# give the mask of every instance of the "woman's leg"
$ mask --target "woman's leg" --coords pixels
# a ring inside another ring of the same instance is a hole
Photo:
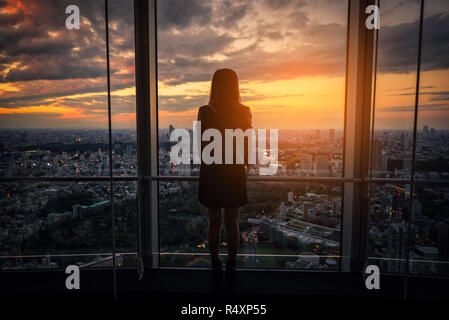
[[[224,218],[225,220],[225,224],[227,232],[228,244],[228,257],[230,261],[235,262],[236,256],[239,246],[240,235],[239,230],[239,219],[240,207],[235,207],[233,208],[225,208]]]
[[[219,251],[219,246],[221,226],[222,215],[221,214],[221,208],[208,208],[208,239],[211,256],[212,261],[218,261]]]

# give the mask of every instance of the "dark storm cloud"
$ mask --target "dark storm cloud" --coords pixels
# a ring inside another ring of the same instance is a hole
[[[226,48],[233,42],[234,38],[226,34],[218,34],[212,30],[208,29],[197,33],[187,33],[179,34],[165,33],[160,35],[161,41],[158,42],[158,52],[160,57],[164,58],[179,55],[191,57],[196,57],[207,56],[222,52]]]
[[[440,92],[421,92],[418,94],[423,95],[438,95],[449,96],[449,91],[442,91]],[[401,96],[415,95],[415,93],[404,93],[402,94],[398,94]]]
[[[158,100],[159,104],[163,104],[163,109],[174,112],[189,110],[205,104],[209,101],[209,95],[197,95],[187,99],[183,96],[159,96]]]
[[[380,71],[387,73],[408,73],[416,70],[418,49],[419,25],[419,21],[411,23],[404,23],[393,26],[387,26],[380,29],[379,38],[379,45],[378,66]],[[428,71],[449,68],[449,15],[437,14],[425,18],[423,29],[422,56],[422,71]]]
[[[120,52],[124,50],[134,50],[134,14],[133,1],[113,0],[109,0],[109,20],[118,27],[109,29],[110,36],[111,54]],[[129,65],[135,64],[133,58]]]
[[[0,35],[0,48],[3,50],[10,50],[9,46],[12,46],[42,38],[48,38],[47,31],[65,31],[65,21],[68,15],[64,13],[67,5],[74,4],[79,5],[81,17],[89,19],[93,29],[98,32],[102,29],[104,34],[104,9],[101,1],[67,1],[59,0],[47,1],[27,0],[22,2],[28,9],[26,14],[21,8],[17,8],[18,12],[23,15],[22,23],[19,28],[5,28],[1,24]],[[84,26],[85,27],[65,35],[66,37],[70,36],[70,40],[74,40],[79,39],[89,34],[88,27]],[[9,15],[3,13],[1,21]]]
[[[179,72],[171,73],[168,70],[165,74],[164,72],[159,73],[159,78],[164,81],[165,84],[170,85],[177,85],[182,84],[186,82],[190,82],[205,81],[211,80],[212,75],[210,71],[187,71],[180,74]],[[212,66],[209,70],[214,70],[218,68],[217,65],[219,64],[212,64]]]
[[[287,17],[289,27],[295,29],[300,29],[304,28],[309,19],[305,13],[300,10],[293,10]]]
[[[432,111],[449,110],[449,104],[428,104],[426,105],[419,105],[418,108],[419,111]],[[391,107],[379,109],[382,111],[391,112],[412,112],[416,109],[415,108],[414,106],[399,106],[395,107]]]
[[[108,5],[109,12],[109,17],[110,21],[117,22],[117,23],[121,22],[127,25],[132,24],[134,20],[134,6],[133,1],[125,0],[109,0]]]
[[[54,102],[47,102],[46,99],[62,98],[68,96],[80,94],[93,93],[97,93],[106,92],[106,85],[103,86],[91,87],[75,90],[70,90],[62,92],[56,92],[47,94],[29,95],[22,96],[18,97],[8,98],[0,98],[0,106],[4,108],[8,108],[23,107],[37,105],[48,105]],[[111,87],[111,91],[129,88],[129,84],[113,84]],[[96,99],[101,99],[101,97],[93,97]]]
[[[29,10],[17,9],[16,13],[10,14],[2,13],[0,20],[0,71],[0,82],[6,82],[36,80],[51,80],[104,77],[106,73],[105,62],[105,35],[104,2],[86,0],[78,1],[58,0],[48,1],[26,0],[23,5]],[[110,28],[111,48],[111,65],[113,62],[113,54],[128,49],[133,49],[133,13],[131,1],[110,1],[110,24],[116,28]],[[81,30],[66,30],[65,25],[66,15],[65,8],[71,4],[79,5],[81,20]],[[51,33],[59,33],[59,36],[52,37]],[[128,59],[128,63],[133,63],[132,59]],[[119,70],[112,69],[112,74]],[[18,23],[19,28],[13,28]],[[16,64],[16,68],[9,67]]]
[[[406,87],[408,88],[395,89],[391,89],[389,90],[396,91],[408,91],[417,89],[414,87]],[[423,86],[422,88],[421,86],[421,90],[426,89],[431,89],[435,87],[433,86]],[[413,94],[415,93],[410,93]],[[395,95],[394,93],[393,96]]]
[[[64,61],[64,57],[53,57],[53,59],[48,61],[43,67],[39,60],[32,59],[27,61],[28,68],[24,70],[19,70],[15,69],[9,72],[6,78],[6,82],[20,81],[24,81],[40,79],[47,80],[55,80],[79,78],[93,78],[107,75],[104,66],[94,64],[86,61],[84,65],[80,65],[75,61]]]
[[[16,24],[24,19],[24,15],[23,11],[20,11],[15,13],[9,14],[4,14],[4,15],[0,21],[0,26],[4,27],[2,26],[12,27]]]
[[[246,47],[232,50],[233,42],[239,39],[225,33],[217,34],[215,30],[208,28],[193,32],[188,29],[180,33],[159,32],[158,53],[160,59],[158,65],[159,79],[169,85],[174,85],[184,83],[188,81],[209,81],[214,70],[223,67],[230,67],[239,71],[239,77],[246,80],[263,78],[267,81],[282,78],[290,78],[295,77],[299,74],[307,75],[328,74],[336,74],[344,72],[344,68],[346,41],[346,26],[334,23],[330,24],[308,24],[309,20],[305,14],[298,10],[292,10],[286,17],[286,21],[289,26],[289,31],[282,31],[280,24],[268,23],[264,20],[258,21],[254,36],[247,35],[254,40],[249,41]],[[259,45],[264,41],[273,41],[280,40],[285,36],[293,37],[298,31],[303,37],[305,42],[315,44],[312,46],[306,45],[296,48],[292,45],[292,50],[288,52],[279,52],[275,55],[262,49]],[[223,54],[226,59],[217,61],[208,58],[215,54]],[[247,29],[242,29],[240,34],[244,35]],[[235,26],[234,30],[239,31],[239,27]],[[333,40],[330,44],[329,38]]]
[[[424,93],[420,93],[420,95],[432,95],[432,97],[430,99],[430,101],[449,101],[449,92],[447,91],[443,92],[436,92]]]
[[[269,9],[274,10],[284,9],[289,8],[293,6],[295,7],[299,7],[304,6],[305,2],[304,0],[264,0],[264,3]]]
[[[165,0],[157,2],[158,23],[158,27],[162,30],[173,28],[185,28],[195,23],[201,25],[209,23],[211,17],[212,9],[207,1],[197,0]]]
[[[219,68],[228,67],[238,71],[239,78],[248,81],[256,79],[268,81],[314,75],[342,75],[345,69],[346,29],[345,24],[329,23],[320,24],[308,18],[305,1],[264,1],[262,11],[270,13],[277,11],[277,16],[283,16],[282,20],[274,23],[262,15],[254,16],[254,20],[250,25],[240,22],[257,12],[254,1],[223,1],[213,8],[210,25],[202,25],[192,18],[184,29],[172,24],[172,28],[158,26],[158,77],[166,85],[176,85],[188,82],[210,81],[214,71]],[[172,96],[166,97],[159,95],[159,102],[164,110],[183,111],[207,102],[207,96],[192,97]],[[291,39],[289,50],[280,50],[274,54],[271,50],[267,50],[266,44],[275,44],[279,40],[279,46],[285,46],[286,39]],[[299,37],[303,43],[295,42],[295,37]]]
[[[449,101],[449,91],[441,91],[439,92],[420,92],[419,94],[420,96],[424,96],[428,95],[433,97],[430,98],[430,101]],[[402,94],[397,94],[400,96],[415,96],[415,93],[404,93]]]
[[[210,70],[214,70],[219,64],[218,62],[209,62],[206,57],[223,52],[234,40],[234,38],[226,34],[219,35],[212,30],[208,29],[195,33],[176,34],[168,33],[159,34],[161,41],[158,42],[158,55],[160,58],[158,65],[158,73],[159,79],[166,82],[166,84],[174,85],[184,83],[188,81],[199,81],[210,80]]]
[[[428,17],[424,19],[423,44],[422,50],[423,58],[422,62],[424,70],[435,70],[449,68],[449,14],[439,14]]]
[[[218,10],[214,14],[217,16],[223,18],[217,24],[226,28],[235,28],[238,21],[245,17],[247,13],[251,10],[252,6],[252,2],[247,2],[242,4],[238,2],[225,1],[219,6]]]
[[[433,97],[429,100],[432,101],[449,101],[449,95],[446,95],[444,96]]]

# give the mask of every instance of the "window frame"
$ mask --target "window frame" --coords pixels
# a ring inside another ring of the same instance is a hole
[[[346,67],[346,86],[345,91],[343,177],[335,178],[319,178],[248,177],[248,181],[318,182],[339,182],[342,186],[342,225],[340,247],[341,256],[339,269],[346,272],[359,270],[362,258],[360,240],[364,233],[360,232],[362,219],[359,213],[363,206],[360,197],[361,189],[366,187],[363,182],[368,172],[369,131],[371,104],[371,86],[374,32],[365,29],[365,9],[369,4],[374,4],[374,0],[348,0]],[[145,267],[152,268],[159,268],[159,251],[158,224],[159,220],[158,181],[197,181],[199,177],[176,177],[159,175],[158,166],[158,116],[157,93],[157,35],[156,0],[134,0],[136,39],[136,86],[138,154],[138,163],[139,253]],[[356,145],[364,147],[358,149]]]
[[[249,181],[268,182],[288,182],[339,183],[342,187],[342,238],[340,243],[341,257],[340,272],[362,272],[368,257],[367,253],[369,202],[369,187],[371,183],[387,183],[410,184],[428,184],[449,185],[449,180],[445,179],[416,180],[412,174],[410,178],[373,178],[370,174],[373,118],[375,105],[374,101],[377,52],[377,30],[370,31],[365,28],[365,9],[368,5],[375,4],[379,5],[380,0],[348,0],[348,19],[346,61],[346,81],[345,96],[343,177],[328,177],[248,177]],[[107,182],[136,181],[138,186],[137,200],[139,268],[159,268],[159,204],[158,181],[198,181],[198,176],[160,176],[158,169],[158,117],[157,94],[157,53],[156,0],[134,0],[135,36],[136,113],[138,170],[137,176],[111,176],[96,177],[82,176],[60,177],[0,177],[0,183],[46,181],[87,182],[102,181]],[[417,104],[419,99],[420,56],[418,62],[416,96]],[[423,12],[421,12],[421,26],[420,37],[422,37]],[[418,103],[415,107],[415,119],[419,108]],[[279,271],[288,271],[285,269],[269,269]],[[414,135],[417,130],[415,120]],[[412,156],[416,154],[416,145]],[[302,272],[296,269],[291,271]]]

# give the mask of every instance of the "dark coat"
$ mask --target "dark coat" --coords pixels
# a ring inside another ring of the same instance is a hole
[[[207,105],[200,107],[198,113],[198,120],[201,121],[201,135],[206,130],[210,128],[218,129],[221,133],[222,137],[222,164],[205,164],[202,160],[200,169],[199,190],[199,202],[207,207],[216,208],[228,208],[242,206],[248,202],[247,195],[247,170],[245,164],[229,164],[225,164],[225,150],[224,146],[225,142],[225,136],[224,129],[235,129],[239,128],[244,131],[249,128],[252,128],[252,118],[250,108],[241,104],[237,104],[224,107],[214,107]],[[201,153],[205,145],[211,142],[201,142]],[[245,158],[247,159],[247,147],[245,142]]]

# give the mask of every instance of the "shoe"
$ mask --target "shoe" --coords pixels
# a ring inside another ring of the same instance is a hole
[[[222,262],[219,258],[217,259],[211,259],[211,266],[212,270],[213,270],[217,271],[222,269],[223,265],[222,266]]]
[[[229,271],[235,271],[236,269],[236,260],[234,259],[230,260],[229,259],[226,263],[226,270]]]
[[[232,292],[236,289],[237,281],[236,263],[235,259],[231,260],[228,260],[226,263],[225,284],[225,289],[230,291]]]

